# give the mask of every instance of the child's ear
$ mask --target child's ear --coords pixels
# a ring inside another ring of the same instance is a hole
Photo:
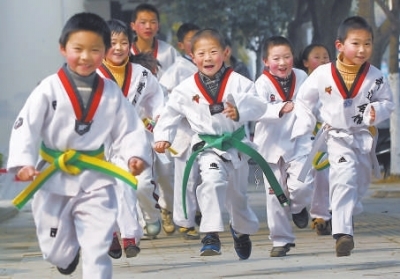
[[[60,53],[64,56],[66,56],[66,52],[65,47],[60,44],[59,47]]]
[[[335,46],[338,51],[341,52],[343,48],[343,44],[340,40],[336,40],[335,42]]]
[[[184,43],[182,42],[178,42],[177,45],[180,50],[184,51]]]

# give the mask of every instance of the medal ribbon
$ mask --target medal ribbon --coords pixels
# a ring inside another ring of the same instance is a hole
[[[291,82],[291,86],[288,95],[285,94],[285,92],[282,87],[278,80],[268,71],[265,68],[263,71],[263,74],[267,76],[271,81],[278,92],[283,101],[284,102],[292,100],[294,93],[295,86],[296,82],[296,77],[293,71],[291,73],[292,78]]]

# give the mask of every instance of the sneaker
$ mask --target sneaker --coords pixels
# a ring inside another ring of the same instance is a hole
[[[273,257],[282,257],[286,256],[286,253],[289,252],[291,247],[295,247],[295,244],[293,243],[287,243],[287,244],[283,246],[279,246],[273,247],[270,253],[270,256]]]
[[[122,247],[121,247],[119,239],[117,234],[115,233],[114,232],[112,243],[109,249],[108,254],[111,257],[115,259],[119,259],[122,255]]]
[[[170,235],[174,233],[175,231],[175,225],[173,221],[172,212],[169,211],[165,209],[161,209],[162,227],[164,231],[167,235]]]
[[[135,238],[123,238],[123,244],[125,253],[127,258],[136,257],[137,255],[140,251],[140,249],[136,244]]]
[[[331,235],[332,230],[331,225],[331,220],[325,221],[324,219],[320,218],[314,218],[312,219],[311,228],[316,230],[317,235]]]
[[[200,211],[196,211],[195,218],[195,223],[198,225],[196,226],[200,226],[202,217],[202,215]]]
[[[194,227],[187,228],[185,227],[180,227],[178,231],[182,235],[184,239],[189,240],[195,240],[200,239],[200,235],[196,230]]]
[[[353,236],[345,234],[336,239],[336,255],[337,257],[348,256],[351,254],[351,249],[352,251],[354,247],[354,243]]]
[[[230,226],[230,230],[234,241],[234,248],[239,258],[244,260],[249,258],[251,253],[252,247],[252,243],[250,239],[248,234],[238,234],[233,230],[232,226]]]
[[[221,253],[220,248],[221,250],[221,243],[219,239],[219,237],[217,233],[207,233],[205,237],[202,240],[203,246],[200,251],[200,256],[209,256],[220,255]]]
[[[308,212],[306,208],[302,208],[304,209],[299,213],[295,214],[292,214],[292,218],[295,225],[299,228],[305,228],[308,226],[309,218]]]
[[[80,252],[79,249],[75,257],[71,263],[70,263],[68,267],[64,269],[60,267],[57,267],[57,269],[61,274],[65,275],[69,275],[73,273],[75,271],[78,264],[79,262]]]
[[[149,238],[150,239],[154,239],[160,233],[161,229],[161,225],[160,220],[155,221],[157,222],[151,223],[147,223],[146,221],[146,225],[144,228],[144,236]]]

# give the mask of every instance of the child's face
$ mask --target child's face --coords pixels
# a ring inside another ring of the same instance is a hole
[[[88,76],[94,72],[101,64],[105,56],[106,48],[102,37],[98,34],[94,32],[90,31],[78,31],[70,34],[68,41],[65,47],[60,46],[60,51],[65,58],[67,63],[71,70],[79,75],[84,76]]]
[[[194,46],[194,51],[192,55],[193,61],[197,66],[200,72],[212,79],[219,70],[224,62],[225,54],[224,50],[221,46],[217,40],[210,38],[200,38]]]
[[[116,34],[117,33],[112,33],[111,38],[111,47],[108,51],[106,56],[106,60],[110,62],[111,64],[116,65],[122,65],[126,60],[129,54],[130,50],[130,46],[128,38],[123,32]]]
[[[293,66],[293,55],[289,46],[285,45],[278,45],[276,46],[271,46],[268,50],[268,55],[267,59],[264,59],[264,63],[266,67],[268,67],[271,74],[281,78],[285,78],[291,73]]]
[[[330,59],[328,52],[325,47],[320,46],[316,46],[311,50],[306,60],[303,60],[303,64],[306,69],[307,67],[308,73],[308,74],[312,74],[310,73],[319,66],[323,64],[327,63],[331,60]]]
[[[131,22],[131,28],[135,31],[137,36],[141,39],[144,40],[152,40],[156,36],[159,29],[159,23],[156,14],[152,12],[148,11],[142,11],[137,14],[136,22]]]
[[[361,30],[350,30],[348,33],[346,38],[343,43],[337,40],[335,43],[336,47],[339,52],[343,53],[343,63],[350,65],[361,65],[367,61],[371,57],[373,48],[372,42],[372,37],[371,33],[365,30],[359,29]]]
[[[191,49],[192,47],[191,40],[193,36],[198,30],[191,30],[193,31],[189,31],[184,37],[183,42],[178,42],[178,46],[180,50],[181,50],[187,55],[191,55]]]

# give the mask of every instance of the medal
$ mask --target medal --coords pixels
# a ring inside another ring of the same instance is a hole
[[[213,115],[219,113],[220,113],[224,110],[224,106],[222,102],[218,103],[216,103],[209,105],[209,109],[212,116]]]

